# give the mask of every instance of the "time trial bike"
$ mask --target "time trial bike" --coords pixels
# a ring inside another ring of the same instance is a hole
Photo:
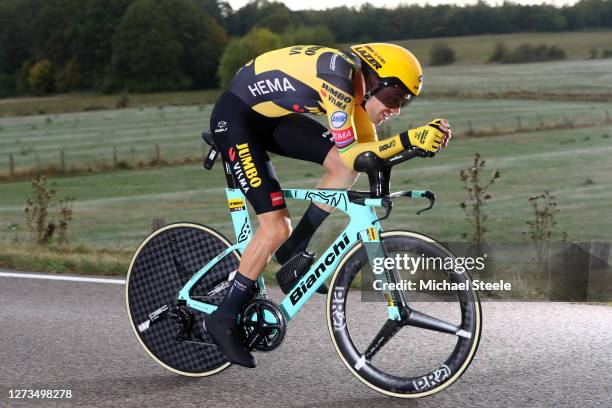
[[[255,294],[242,310],[239,321],[244,333],[245,344],[250,350],[269,351],[279,346],[285,337],[287,325],[323,283],[329,279],[329,291],[327,295],[327,325],[332,344],[343,363],[354,376],[373,389],[393,397],[410,398],[424,397],[441,391],[456,381],[465,371],[474,357],[481,337],[482,317],[478,293],[467,284],[439,299],[434,295],[416,300],[411,292],[401,286],[402,276],[397,267],[387,267],[375,276],[379,289],[366,300],[363,282],[372,282],[376,258],[392,258],[403,255],[451,259],[455,257],[448,248],[431,237],[415,232],[400,230],[383,231],[381,222],[389,217],[395,201],[407,198],[427,198],[431,209],[436,198],[431,191],[412,190],[389,193],[391,167],[426,153],[420,149],[409,149],[385,161],[370,152],[362,153],[355,162],[356,170],[367,173],[371,191],[348,191],[328,189],[282,189],[283,198],[313,201],[329,205],[349,216],[348,225],[330,245],[287,290],[287,296],[278,304],[268,298],[263,273],[257,281]],[[235,233],[235,244],[210,227],[190,222],[170,224],[155,231],[142,242],[131,261],[126,282],[126,302],[130,323],[141,345],[158,364],[175,373],[188,376],[208,376],[225,370],[230,364],[204,329],[206,317],[214,311],[229,289],[242,252],[252,237],[252,228],[244,196],[227,162],[223,160],[227,185],[227,201]],[[446,280],[455,283],[470,282],[469,272],[445,268],[438,271],[420,271],[424,278]],[[219,153],[209,134],[204,132],[203,139],[212,146],[204,164],[207,169],[211,169]],[[376,209],[385,211],[381,217],[377,216]]]

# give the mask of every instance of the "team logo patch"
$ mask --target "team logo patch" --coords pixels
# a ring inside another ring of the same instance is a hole
[[[354,142],[355,138],[352,128],[342,130],[332,130],[333,137],[335,144],[336,142],[337,147],[342,148],[347,146]]]
[[[229,199],[228,202],[228,208],[229,208],[231,212],[243,210],[245,209],[245,203],[243,199]]]
[[[270,197],[272,206],[279,206],[285,203],[284,198],[281,191],[276,191],[278,192],[274,192],[270,193]]]
[[[342,111],[335,111],[331,116],[331,123],[332,127],[338,129],[342,127],[346,123],[348,116],[346,112]]]
[[[219,133],[227,131],[227,122],[225,121],[220,121],[217,123],[217,127],[214,131],[215,133]]]

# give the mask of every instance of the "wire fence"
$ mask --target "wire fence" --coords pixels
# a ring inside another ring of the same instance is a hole
[[[47,148],[38,152],[35,147],[21,147],[19,151],[0,156],[0,180],[24,179],[39,174],[53,175],[62,174],[81,174],[194,163],[202,160],[207,152],[208,146],[197,142],[195,137],[193,143],[169,144],[156,144],[148,146],[135,146],[117,145],[104,148],[96,147],[91,149],[63,147],[57,150]],[[453,137],[480,137],[530,132],[603,126],[612,124],[612,116],[608,110],[593,110],[574,113],[555,114],[535,113],[520,115],[509,115],[502,120],[469,119],[462,121],[452,120]],[[407,123],[403,120],[393,124],[388,124],[381,127],[378,133],[381,138],[388,137],[406,127],[411,128],[421,125],[421,122]]]

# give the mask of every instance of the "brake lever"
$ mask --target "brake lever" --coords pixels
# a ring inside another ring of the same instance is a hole
[[[420,195],[421,198],[427,198],[429,201],[429,206],[423,209],[417,211],[416,214],[419,215],[424,212],[430,210],[433,206],[435,202],[435,194],[431,191],[427,190],[423,192]]]
[[[380,218],[374,221],[374,223],[384,220],[388,218],[392,210],[393,204],[391,200],[387,198],[383,198],[382,201],[382,205],[385,210],[385,214]]]

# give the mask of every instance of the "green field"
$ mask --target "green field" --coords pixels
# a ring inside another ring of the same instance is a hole
[[[486,93],[528,92],[533,94],[544,93],[551,93],[558,94],[560,98],[577,94],[582,95],[584,99],[588,99],[590,95],[612,95],[612,59],[601,60],[569,61],[521,64],[492,64],[434,67],[424,68],[424,92],[443,93],[459,92],[464,96],[476,95]],[[612,37],[609,44],[612,48]]]
[[[414,212],[426,203],[406,200],[397,202],[390,222],[386,223],[387,228],[412,228],[449,240],[460,240],[463,232],[469,231],[458,203],[466,196],[458,177],[459,170],[470,165],[474,151],[480,152],[487,161],[487,169],[499,169],[503,176],[491,190],[494,198],[486,207],[490,217],[490,239],[512,242],[521,241],[526,222],[532,215],[527,200],[529,196],[548,190],[557,196],[560,210],[558,230],[567,232],[572,240],[610,240],[612,228],[612,159],[612,126],[597,128],[528,133],[519,135],[454,140],[449,149],[435,159],[410,161],[394,171],[392,189],[428,188],[437,192],[438,202],[434,210],[417,217]],[[98,247],[125,249],[133,248],[149,231],[152,218],[164,218],[166,222],[189,220],[208,224],[231,236],[230,218],[226,208],[223,187],[224,179],[219,165],[213,172],[205,172],[197,164],[159,169],[124,171],[88,176],[56,178],[51,181],[58,194],[76,197],[75,219],[71,234],[72,241]],[[18,238],[23,241],[26,237],[22,208],[31,186],[26,182],[0,184],[0,239],[5,242]],[[317,166],[274,156],[273,161],[283,186],[313,187],[322,171]],[[346,220],[342,214],[334,214],[323,230],[324,239],[337,231]],[[289,209],[298,215],[305,206],[291,203]],[[358,187],[365,188],[365,177],[361,178]]]
[[[550,33],[524,33],[491,35],[438,38],[414,39],[393,42],[410,49],[423,63],[428,61],[432,45],[439,43],[448,45],[456,51],[457,64],[480,64],[486,62],[497,43],[502,41],[509,50],[525,43],[555,45],[566,51],[569,60],[589,59],[591,48],[601,49],[612,49],[612,31],[597,31],[595,32],[572,32]]]
[[[444,240],[460,240],[469,228],[459,204],[467,196],[458,177],[460,170],[469,166],[476,151],[487,160],[487,171],[501,170],[501,178],[491,189],[493,199],[485,206],[489,217],[490,240],[522,243],[527,221],[534,217],[527,198],[548,190],[558,197],[559,209],[556,240],[565,231],[574,240],[610,240],[612,236],[612,125],[608,119],[612,113],[612,101],[604,97],[600,101],[587,95],[612,95],[612,59],[511,65],[469,65],[479,61],[476,47],[484,56],[500,36],[486,36],[487,40],[471,37],[447,40],[464,41],[465,55],[458,66],[425,68],[425,94],[406,109],[400,118],[392,118],[383,130],[387,134],[402,131],[440,116],[451,120],[455,136],[449,148],[435,159],[419,159],[403,164],[393,172],[392,190],[432,188],[437,194],[438,202],[432,211],[416,216],[414,211],[425,206],[424,202],[404,200],[396,202],[391,219],[384,224],[388,228],[416,229]],[[112,162],[114,147],[119,161],[134,162],[154,157],[154,146],[159,144],[162,158],[171,160],[202,155],[201,130],[207,126],[215,91],[129,97],[132,108],[57,114],[48,109],[80,111],[99,102],[96,98],[107,98],[105,108],[112,108],[118,96],[76,96],[0,102],[0,116],[13,113],[20,105],[25,111],[46,106],[46,114],[0,118],[0,176],[8,172],[11,154],[18,169],[59,163],[60,151],[64,152],[66,167],[101,166]],[[70,231],[71,242],[98,248],[131,250],[149,233],[153,218],[163,218],[166,222],[193,221],[211,225],[229,236],[233,236],[224,194],[224,179],[220,166],[207,173],[197,162],[189,165],[56,177],[50,181],[60,196],[75,197],[75,218]],[[23,206],[31,191],[29,181],[0,182],[0,243],[27,242],[28,233],[24,223]],[[275,156],[272,161],[284,187],[313,187],[322,173],[318,166]],[[547,36],[588,51],[588,41],[610,37],[610,33],[594,33],[509,35],[519,44],[523,35],[530,42],[543,42]],[[313,245],[318,249],[337,232],[347,220],[340,212],[330,217]],[[543,100],[494,98],[507,91],[555,93],[560,97],[545,96]],[[305,203],[291,201],[288,206],[296,217],[304,210]],[[470,129],[498,136],[464,137]],[[367,189],[365,177],[361,177],[357,189]],[[562,124],[566,129],[532,130],[539,127],[550,128]],[[564,100],[569,93],[586,100]],[[439,96],[453,92],[459,94],[452,98]],[[580,58],[577,47],[571,58]]]
[[[155,145],[159,145],[162,157],[166,159],[178,159],[188,156],[201,155],[202,143],[199,134],[208,126],[212,105],[114,110],[56,115],[7,118],[0,119],[0,175],[9,173],[9,155],[12,155],[16,169],[54,164],[59,166],[62,150],[66,168],[91,166],[95,168],[113,163],[113,148],[118,160],[130,163],[153,158],[155,154]],[[536,128],[542,124],[548,126],[565,121],[572,121],[579,125],[587,123],[600,123],[606,119],[606,111],[612,116],[612,102],[585,102],[571,101],[563,102],[527,100],[472,100],[462,101],[424,97],[409,106],[402,116],[393,118],[384,130],[388,133],[397,133],[425,123],[437,117],[449,118],[457,137],[471,129],[487,131],[512,131],[518,128]]]
[[[0,99],[0,117],[46,114],[100,110],[115,109],[122,95],[73,94],[44,97],[25,97]],[[213,103],[218,95],[219,90],[206,90],[202,91],[190,91],[142,94],[128,94],[128,106],[143,107],[150,107],[180,105],[186,105],[190,104],[197,105]]]

